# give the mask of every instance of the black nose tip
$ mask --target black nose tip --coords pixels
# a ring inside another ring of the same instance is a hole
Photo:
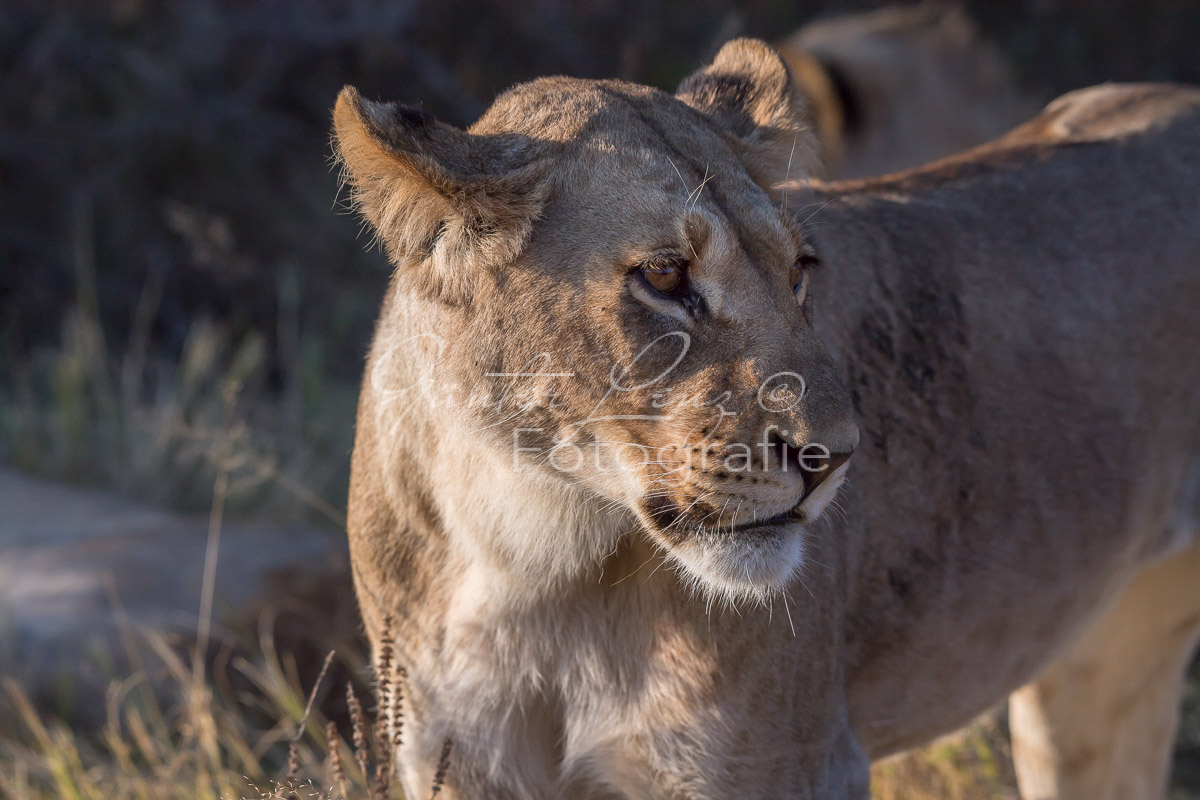
[[[849,460],[852,452],[830,452],[828,457],[820,457],[813,455],[803,455],[799,458],[804,485],[806,498],[825,480],[841,466]]]

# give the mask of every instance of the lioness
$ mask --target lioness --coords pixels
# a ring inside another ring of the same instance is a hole
[[[839,178],[873,176],[919,165],[985,142],[1033,115],[1038,107],[1020,92],[1004,59],[992,44],[981,37],[962,6],[938,2],[928,2],[914,6],[891,6],[864,13],[839,16],[809,23],[779,43],[779,49],[809,106],[810,124],[817,136],[826,175]]]
[[[1011,135],[957,158],[889,178],[825,186],[796,180],[814,145],[799,123],[799,99],[782,59],[761,42],[734,40],[674,95],[620,82],[545,78],[508,90],[467,132],[344,89],[335,108],[336,142],[360,207],[396,267],[366,369],[353,463],[349,531],[359,603],[377,651],[390,616],[395,655],[407,670],[399,770],[410,797],[426,793],[447,737],[454,745],[443,792],[452,798],[866,798],[870,761],[955,728],[1040,674],[1014,701],[1016,756],[1026,799],[1161,797],[1183,665],[1200,629],[1200,230],[1200,92],[1167,86],[1104,87],[1067,96]]]

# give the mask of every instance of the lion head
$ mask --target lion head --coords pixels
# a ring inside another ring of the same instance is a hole
[[[535,503],[575,504],[560,520],[583,530],[643,530],[697,585],[724,598],[761,597],[785,584],[803,562],[806,532],[832,502],[859,437],[848,396],[810,322],[809,273],[820,265],[800,223],[813,211],[794,207],[776,185],[802,175],[816,152],[788,71],[778,55],[761,42],[740,39],[723,47],[713,64],[687,79],[675,95],[624,82],[544,78],[507,90],[469,130],[459,130],[417,110],[364,100],[352,87],[342,91],[335,110],[336,145],[360,208],[395,266],[392,293],[384,309],[365,393],[387,394],[389,381],[403,374],[406,391],[394,393],[384,445],[448,462],[415,466],[427,480],[467,482],[455,464],[488,464],[457,497],[539,527]],[[524,540],[492,544],[518,559]],[[511,487],[536,485],[546,489],[538,497]],[[413,443],[416,437],[447,444],[433,448]]]

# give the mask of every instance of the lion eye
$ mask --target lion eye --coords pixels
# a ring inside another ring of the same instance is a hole
[[[790,275],[793,293],[801,303],[805,300],[809,281],[809,272],[803,263],[798,262],[791,268]]]
[[[819,258],[810,246],[806,245],[801,254],[790,270],[790,280],[793,292],[801,304],[806,300],[811,270],[820,264]]]
[[[640,271],[643,278],[650,287],[661,294],[672,295],[677,294],[684,284],[684,273],[681,267],[674,265],[648,265],[642,267]]]

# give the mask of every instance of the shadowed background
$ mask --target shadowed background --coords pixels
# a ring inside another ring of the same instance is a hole
[[[311,0],[49,0],[5,3],[0,24],[0,464],[46,478],[94,487],[183,512],[211,510],[215,482],[222,479],[225,517],[308,523],[336,538],[343,518],[354,404],[362,360],[388,274],[386,262],[340,203],[328,142],[331,104],[342,84],[356,84],[366,96],[414,104],[452,123],[466,125],[511,84],[547,74],[621,78],[670,89],[733,36],[750,35],[777,41],[817,17],[875,8],[878,3],[831,0],[732,2],[598,0],[474,3],[451,1]],[[1079,0],[1018,0],[1001,4],[978,0],[964,4],[986,39],[998,46],[1023,94],[1042,102],[1069,89],[1110,80],[1200,81],[1200,3],[1190,0],[1083,2]],[[955,744],[885,768],[878,796],[1002,797],[1011,791],[1001,722]],[[1193,687],[1179,752],[1179,797],[1200,797],[1200,715]]]
[[[467,124],[509,84],[548,74],[623,78],[669,89],[735,34],[779,39],[811,18],[878,5],[834,0],[682,3],[608,0],[472,3],[419,1],[71,0],[8,4],[0,20],[0,415],[0,456],[28,470],[107,484],[175,505],[205,506],[210,478],[203,466],[204,435],[219,415],[263,414],[252,433],[264,457],[335,507],[341,507],[349,429],[344,423],[387,270],[353,218],[340,214],[327,139],[331,101],[344,83],[357,84],[366,95],[417,105],[455,124]],[[1200,80],[1200,4],[1190,0],[1151,3],[1020,0],[1008,4],[968,3],[970,13],[1006,56],[1022,89],[1038,100],[1102,80]],[[137,425],[125,403],[153,399],[179,380],[195,382],[170,401],[192,406],[173,429],[169,442],[127,442]],[[208,408],[220,395],[202,382],[213,372],[230,372],[240,385],[234,408]],[[292,504],[247,485],[246,508],[283,511]],[[192,458],[195,474],[163,476],[164,471]],[[255,395],[271,396],[269,410],[249,408]],[[294,444],[320,456],[290,452]]]

